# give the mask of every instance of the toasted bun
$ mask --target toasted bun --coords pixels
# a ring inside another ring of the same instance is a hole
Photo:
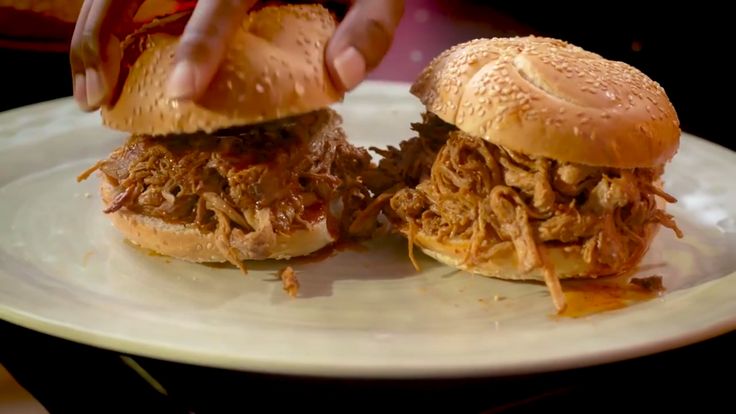
[[[248,14],[234,35],[223,62],[204,96],[195,103],[172,100],[167,97],[166,86],[174,66],[174,57],[180,35],[168,33],[160,27],[171,22],[165,19],[145,27],[128,38],[138,40],[124,42],[126,48],[145,47],[130,69],[117,98],[112,107],[103,107],[101,111],[104,124],[109,127],[137,134],[161,135],[201,131],[208,132],[230,127],[251,124],[301,114],[325,107],[343,98],[331,81],[324,62],[325,45],[336,28],[334,19],[326,9],[318,5],[287,5],[283,6],[268,6]]]
[[[484,262],[471,264],[465,263],[465,256],[470,247],[470,240],[463,239],[439,240],[437,236],[418,230],[414,235],[414,243],[428,256],[446,265],[478,275],[508,280],[532,280],[544,282],[543,268],[535,268],[527,272],[521,270],[515,249],[511,246],[507,249],[500,249],[488,260]],[[547,259],[554,269],[558,279],[593,278],[606,275],[601,274],[592,266],[583,259],[581,249],[576,248],[568,249],[561,247],[546,247],[545,251]],[[640,255],[629,260],[631,266],[638,265],[639,261],[648,250],[660,227],[658,224],[649,223],[641,231],[644,247]],[[665,202],[660,199],[656,199],[657,208],[665,209]],[[404,228],[400,230],[405,236],[409,236],[408,230]],[[617,269],[616,273],[623,272],[631,269]],[[661,187],[661,181],[654,184]]]
[[[193,225],[184,225],[170,224],[156,218],[133,213],[123,208],[113,213],[108,214],[108,218],[124,237],[134,244],[162,255],[193,262],[226,262],[227,260],[217,247],[215,233],[203,233]],[[326,220],[320,220],[307,229],[299,230],[287,235],[266,231],[246,234],[233,230],[230,242],[236,250],[240,260],[286,259],[310,254],[334,242],[334,238],[329,232]],[[113,199],[112,186],[104,177],[100,188],[102,201],[108,205]]]
[[[419,231],[414,238],[416,244],[428,256],[446,265],[468,272],[484,276],[510,280],[531,280],[544,281],[543,269],[535,268],[528,272],[522,272],[519,266],[516,253],[512,246],[508,249],[498,251],[489,261],[473,264],[464,263],[465,253],[470,249],[470,240],[447,240],[439,241],[436,236]],[[583,261],[579,249],[567,252],[560,248],[547,249],[548,259],[554,268],[559,279],[581,277],[590,277],[592,267]]]
[[[663,88],[640,71],[622,62],[612,61],[560,40],[536,37],[478,39],[452,47],[435,58],[418,77],[411,90],[431,112],[469,134],[521,153],[595,166],[621,168],[650,167],[661,165],[673,157],[679,147],[680,131],[678,117]]]
[[[529,280],[544,281],[543,268],[535,268],[527,272],[521,271],[515,250],[512,246],[504,250],[500,250],[487,261],[473,264],[464,263],[466,253],[470,248],[470,241],[457,239],[439,241],[436,236],[419,231],[414,235],[414,242],[425,254],[442,263],[455,268],[479,275],[508,280]],[[585,262],[579,248],[567,250],[561,247],[547,247],[546,252],[547,258],[554,269],[558,279],[587,278],[593,278],[605,275],[600,274],[589,264]],[[650,224],[643,230],[645,243],[647,248],[658,230],[658,226]],[[631,264],[636,264],[639,260],[632,260]],[[629,269],[617,269],[618,273]]]

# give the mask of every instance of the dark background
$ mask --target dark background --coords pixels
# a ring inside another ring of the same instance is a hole
[[[539,34],[561,38],[612,59],[622,60],[635,66],[663,85],[678,112],[683,130],[736,150],[736,144],[730,136],[731,109],[734,91],[731,59],[733,35],[728,32],[731,24],[725,2],[718,6],[713,3],[652,5],[648,2],[590,2],[586,3],[542,2],[532,5],[525,2],[437,1],[439,12],[457,20],[457,26],[465,30],[451,41],[469,40],[475,33],[464,28],[471,24],[482,27],[477,30],[478,35]],[[0,78],[5,82],[0,97],[0,110],[72,94],[67,55],[64,51],[44,52],[3,48],[0,43]],[[422,34],[418,33],[410,40],[421,47]],[[415,73],[401,73],[405,80],[411,80]],[[411,9],[413,0],[407,0],[407,9]],[[394,64],[386,60],[382,69]],[[425,30],[434,30],[430,24]],[[432,56],[423,56],[425,61]]]

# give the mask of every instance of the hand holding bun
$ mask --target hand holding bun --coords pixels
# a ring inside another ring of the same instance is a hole
[[[198,2],[176,46],[172,59],[175,64],[167,74],[166,93],[168,98],[184,100],[198,100],[209,88],[211,83],[226,64],[228,49],[231,43],[243,40],[241,24],[245,15],[264,6],[283,2],[247,0],[210,0]],[[81,108],[92,111],[107,104],[113,99],[114,89],[119,77],[118,69],[121,56],[120,40],[128,36],[134,15],[146,0],[85,0],[72,38],[70,58],[74,85],[74,95]],[[378,65],[390,47],[395,30],[403,13],[404,0],[337,1],[351,4],[349,11],[331,38],[325,52],[327,69],[335,85],[341,93],[353,88],[364,79],[367,73]],[[299,65],[303,58],[291,56],[290,65]]]
[[[167,82],[177,69],[176,53],[186,41],[186,28],[197,14],[182,13],[166,17],[143,27],[128,37],[124,42],[123,71],[130,64],[129,72],[122,74],[120,92],[109,105],[103,106],[102,113],[105,126],[138,134],[191,133],[197,131],[211,132],[226,127],[251,124],[303,113],[335,103],[342,98],[342,94],[331,81],[325,65],[325,48],[336,27],[335,21],[328,11],[321,6],[307,5],[296,5],[285,7],[266,7],[245,15],[232,36],[232,40],[224,50],[221,66],[197,101],[171,100],[167,92]]]
[[[101,177],[101,194],[105,213],[126,240],[157,253],[194,262],[228,262],[245,269],[244,261],[287,258],[307,255],[338,241],[372,232],[373,216],[360,213],[370,209],[371,196],[361,177],[372,165],[369,151],[350,144],[341,125],[341,117],[328,106],[340,100],[344,94],[331,83],[324,61],[326,43],[337,26],[331,14],[321,5],[266,6],[244,16],[224,54],[223,65],[198,101],[171,100],[167,95],[165,84],[176,64],[175,57],[189,13],[171,15],[145,26],[126,38],[123,45],[120,85],[111,104],[103,107],[102,118],[106,126],[131,133],[128,140],[81,175],[82,180],[99,170]]]

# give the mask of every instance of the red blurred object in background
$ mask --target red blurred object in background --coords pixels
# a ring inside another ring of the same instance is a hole
[[[0,0],[0,48],[4,48],[56,52],[64,52],[68,50],[75,23],[84,0]],[[197,1],[191,0],[146,0],[135,17],[135,23],[139,24],[150,20],[158,16],[193,8]]]
[[[0,0],[0,47],[20,49],[29,49],[45,51],[61,51],[67,48],[68,41],[73,31],[75,21],[83,0]]]
[[[497,12],[482,2],[438,0],[406,0],[405,5],[405,13],[395,35],[394,43],[380,66],[371,73],[369,78],[374,79],[409,82],[413,81],[422,68],[427,65],[432,58],[453,45],[479,37],[509,36],[531,34],[534,30],[505,15]]]
[[[395,35],[395,42],[381,65],[371,74],[369,78],[410,82],[432,57],[454,44],[480,36],[502,36],[532,33],[532,30],[505,16],[475,2],[432,0],[406,0],[405,15]],[[61,52],[67,51],[75,20],[83,0],[0,0],[0,47],[10,47]],[[148,21],[158,16],[192,8],[197,4],[197,0],[148,0],[142,6],[135,18],[137,24]]]

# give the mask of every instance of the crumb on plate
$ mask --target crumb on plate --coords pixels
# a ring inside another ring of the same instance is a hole
[[[291,266],[287,266],[279,271],[279,277],[282,282],[284,291],[285,291],[292,297],[297,297],[300,285],[295,272]]]

